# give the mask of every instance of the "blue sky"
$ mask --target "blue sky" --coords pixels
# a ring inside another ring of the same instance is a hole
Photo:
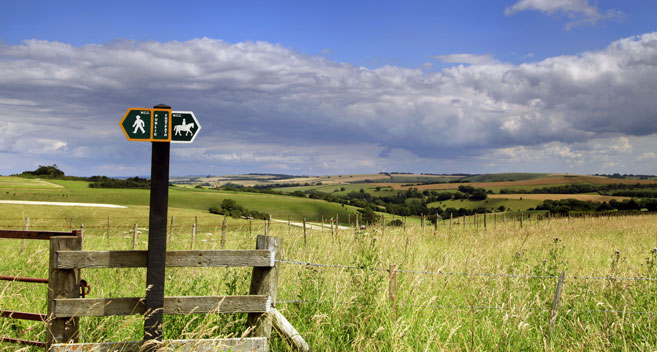
[[[148,175],[149,143],[126,142],[117,124],[127,107],[169,103],[174,109],[195,111],[204,128],[194,145],[173,145],[172,175],[265,172],[300,174],[332,174],[389,171],[440,172],[494,172],[535,171],[585,173],[657,173],[655,146],[657,107],[652,96],[657,85],[656,27],[657,1],[513,0],[505,1],[427,1],[263,2],[63,1],[0,1],[0,174],[9,174],[56,162],[69,174]]]

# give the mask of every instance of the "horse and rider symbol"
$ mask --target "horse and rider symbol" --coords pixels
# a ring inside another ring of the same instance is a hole
[[[183,124],[174,126],[174,135],[181,135],[182,137],[182,132],[185,132],[185,136],[192,135],[193,135],[193,133],[191,129],[195,126],[194,122],[186,123],[186,119],[183,118],[182,123]]]
[[[182,136],[182,132],[185,132],[185,136],[193,135],[192,129],[195,125],[194,122],[186,123],[186,119],[183,118],[182,124],[174,126],[174,135],[178,135]],[[144,128],[145,122],[141,119],[140,115],[137,115],[134,122],[132,126],[134,129],[132,133],[136,134],[139,130],[141,134],[145,134],[146,132]]]

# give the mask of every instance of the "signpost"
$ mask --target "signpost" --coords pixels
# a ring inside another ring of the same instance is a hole
[[[164,297],[166,246],[166,234],[168,203],[169,169],[170,159],[170,142],[179,143],[192,143],[201,127],[192,112],[172,112],[170,106],[160,104],[151,109],[135,108],[128,109],[119,124],[129,141],[152,141],[151,181],[147,267],[146,314],[144,324],[144,341],[153,340],[162,341],[162,332]],[[172,134],[176,136],[172,141]]]
[[[129,108],[124,115],[119,125],[120,125],[127,139],[131,141],[168,142],[177,143],[192,143],[200,131],[201,127],[193,112],[189,111],[171,111],[170,107],[162,105],[158,108]]]

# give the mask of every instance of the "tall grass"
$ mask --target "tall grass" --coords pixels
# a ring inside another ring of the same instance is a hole
[[[656,321],[657,313],[656,280],[622,280],[618,278],[657,278],[657,238],[654,231],[655,215],[641,216],[525,222],[523,228],[507,219],[507,223],[489,221],[487,229],[454,224],[451,231],[445,223],[422,230],[419,225],[409,225],[406,229],[387,226],[384,237],[378,228],[370,227],[362,231],[342,230],[334,235],[329,231],[309,231],[305,247],[302,229],[273,222],[270,234],[284,239],[282,258],[320,264],[334,264],[340,267],[280,263],[278,308],[316,351],[426,351],[553,350],[557,351],[604,350],[654,350],[657,346]],[[250,268],[168,268],[165,295],[203,295],[248,294]],[[234,315],[165,316],[165,338],[201,338],[215,336],[241,337],[246,328],[246,316]],[[41,277],[47,276],[48,247],[44,241],[29,241],[22,253],[20,240],[1,240],[0,245],[0,274]],[[136,219],[126,217],[129,213],[114,213],[108,245],[104,226],[109,212],[126,210],[104,210],[97,214],[86,213],[83,249],[132,249],[131,228]],[[145,269],[88,269],[81,274],[92,286],[92,297],[145,296]],[[141,339],[143,325],[141,317],[81,318],[81,341],[93,342]],[[0,282],[0,308],[46,313],[45,285]],[[225,247],[233,249],[250,249],[255,247],[255,234],[263,232],[263,223],[253,223],[251,234],[245,221],[231,220]],[[221,233],[219,217],[199,213],[195,248],[218,249]],[[1,319],[0,335],[45,340],[44,326],[38,323]],[[175,230],[168,244],[168,249],[187,249],[190,245],[193,213],[177,213]],[[564,269],[567,276],[552,336],[548,337],[547,328],[558,275]],[[42,214],[31,216],[31,228],[68,229],[68,220]],[[397,310],[393,310],[388,294],[389,264],[397,264]],[[15,222],[18,228],[28,208],[7,207],[5,224]],[[288,344],[275,336],[271,350],[289,351]],[[146,228],[137,247],[146,249]],[[0,350],[11,351],[17,348],[13,345],[0,345]]]

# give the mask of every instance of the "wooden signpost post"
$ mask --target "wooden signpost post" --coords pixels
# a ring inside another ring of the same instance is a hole
[[[193,112],[182,112],[172,111],[170,106],[159,104],[150,109],[138,108],[129,108],[119,124],[129,141],[152,141],[151,181],[147,267],[146,314],[144,324],[144,341],[153,340],[162,341],[162,327],[163,319],[167,225],[169,172],[170,156],[170,143],[192,143],[201,128]]]

